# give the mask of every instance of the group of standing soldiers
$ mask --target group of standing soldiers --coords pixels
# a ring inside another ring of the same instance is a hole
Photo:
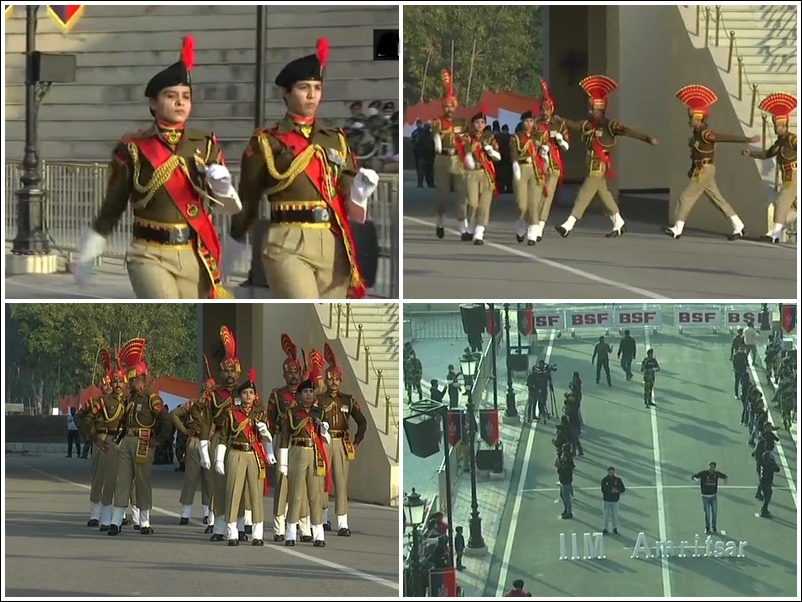
[[[329,493],[334,488],[338,536],[351,536],[348,515],[348,470],[368,425],[357,400],[340,390],[343,374],[329,345],[303,355],[304,366],[290,337],[282,334],[281,343],[287,357],[283,364],[285,386],[273,390],[265,404],[258,392],[253,368],[241,383],[242,372],[233,334],[225,325],[220,333],[224,354],[220,367],[223,383],[218,385],[206,360],[207,375],[199,398],[188,401],[168,414],[159,395],[147,391],[147,367],[144,361],[145,339],[133,339],[117,353],[118,367],[112,369],[110,352],[103,350],[99,356],[106,372],[101,380],[102,397],[90,400],[76,416],[87,438],[97,446],[92,467],[91,513],[89,524],[116,536],[120,531],[129,500],[134,506],[134,528],[145,534],[153,533],[149,516],[152,505],[151,467],[155,448],[164,443],[174,427],[187,439],[184,482],[180,497],[180,525],[189,524],[196,491],[200,484],[204,522],[211,541],[225,541],[232,547],[252,537],[252,546],[264,546],[264,498],[272,487],[274,540],[294,547],[300,529],[301,540],[325,547],[325,531],[332,529],[328,519]],[[276,464],[275,483],[269,483],[268,468]],[[349,416],[358,424],[352,440]]]

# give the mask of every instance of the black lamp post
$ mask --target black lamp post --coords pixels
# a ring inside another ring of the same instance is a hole
[[[477,354],[464,354],[460,361],[461,370],[466,380],[467,398],[467,411],[469,419],[469,442],[471,489],[471,515],[469,521],[469,539],[467,545],[467,553],[479,554],[487,550],[482,534],[482,523],[478,508],[476,477],[476,453],[475,448],[476,424],[475,410],[472,391],[475,378],[479,363]]]
[[[497,367],[497,345],[499,333],[493,332],[491,339],[492,367],[493,393],[493,406],[494,410],[498,410],[498,390]],[[494,324],[495,327],[495,304],[490,303],[489,306]]]
[[[515,393],[513,388],[511,364],[511,349],[510,330],[509,303],[504,303],[505,321],[506,353],[507,377],[507,389],[506,400],[507,406],[505,414],[506,418],[514,418],[518,417],[516,405]]]
[[[419,530],[424,521],[426,503],[413,488],[411,494],[405,495],[404,505],[406,513],[406,521],[411,526],[413,536],[411,565],[412,571],[411,586],[413,590],[406,595],[412,597],[422,596],[424,590],[419,583],[420,577],[420,535]]]

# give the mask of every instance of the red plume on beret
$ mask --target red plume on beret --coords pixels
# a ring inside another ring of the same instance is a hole
[[[329,44],[327,38],[321,38],[317,40],[316,47],[316,53],[320,66],[321,70],[325,68],[327,60],[329,53]]]
[[[248,378],[249,382],[250,382],[255,384],[256,374],[256,372],[254,368],[250,368]]]
[[[183,38],[183,42],[180,59],[185,66],[187,71],[191,71],[194,66],[195,55],[194,48],[194,38],[190,35],[188,35]]]

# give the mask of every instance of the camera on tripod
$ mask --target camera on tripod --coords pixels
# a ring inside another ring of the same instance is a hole
[[[543,367],[543,371],[548,372],[556,372],[558,368],[556,364],[547,364]]]

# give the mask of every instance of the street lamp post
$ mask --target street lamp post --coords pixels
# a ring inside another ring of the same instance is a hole
[[[413,488],[411,494],[405,495],[405,500],[404,505],[406,512],[406,519],[412,530],[413,541],[412,548],[412,576],[411,583],[413,591],[408,594],[411,598],[420,596],[423,590],[420,586],[419,582],[420,576],[420,551],[419,528],[423,524],[425,512],[426,503]]]
[[[477,369],[479,363],[475,354],[466,354],[460,359],[461,370],[466,379],[467,397],[467,411],[469,418],[469,442],[471,489],[471,515],[469,521],[469,538],[466,551],[467,555],[480,555],[488,551],[482,535],[482,522],[478,508],[476,476],[476,453],[475,449],[476,425],[475,410],[472,391]]]
[[[507,405],[505,417],[510,418],[517,418],[518,414],[516,406],[516,402],[515,393],[513,388],[511,362],[510,320],[509,315],[509,303],[504,303],[505,321],[506,353],[507,379],[507,388],[506,401]]]
[[[493,390],[493,404],[494,410],[498,410],[498,388],[497,365],[497,347],[498,333],[494,332],[491,338],[492,368]],[[495,304],[490,303],[489,306],[494,325],[495,327]]]

